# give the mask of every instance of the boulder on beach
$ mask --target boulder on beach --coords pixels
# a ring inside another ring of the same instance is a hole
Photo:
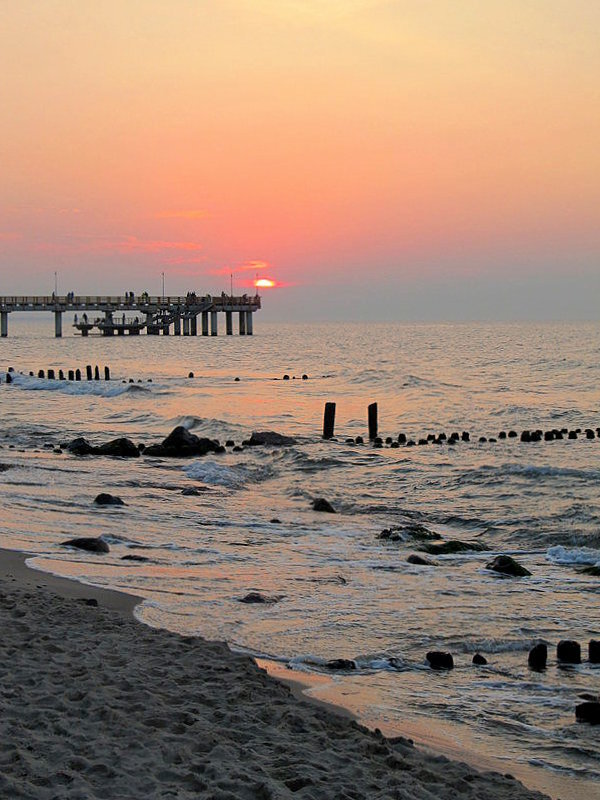
[[[539,643],[530,650],[528,656],[528,664],[531,669],[539,671],[546,669],[547,659],[547,644]]]
[[[592,639],[589,643],[588,648],[588,658],[590,663],[596,664],[600,663],[600,641]]]
[[[327,661],[325,665],[328,669],[333,670],[356,670],[356,665],[355,661],[347,659],[340,658]]]
[[[414,565],[433,566],[437,566],[437,562],[417,554],[410,554],[407,558],[407,562]]]
[[[581,573],[590,575],[600,577],[600,565],[593,565],[591,566],[587,566],[578,571],[582,572]]]
[[[100,537],[80,537],[61,542],[61,546],[68,546],[94,553],[105,554],[110,551],[109,545]]]
[[[121,437],[110,441],[94,449],[94,452],[99,455],[104,455],[122,457],[124,458],[139,457],[140,453],[139,448],[130,440],[124,437]]]
[[[160,444],[150,445],[145,448],[144,454],[152,456],[181,458],[186,457],[201,456],[211,452],[219,453],[224,452],[224,448],[216,442],[207,438],[201,438],[190,432],[182,426],[177,426]]]
[[[473,656],[472,663],[475,665],[480,666],[487,665],[487,660],[485,657],[478,653],[477,653]]]
[[[426,658],[431,668],[435,670],[450,670],[454,668],[453,656],[450,653],[441,651],[431,651],[427,653]]]
[[[511,557],[506,555],[499,555],[486,565],[486,569],[508,576],[515,577],[519,577],[530,576],[531,574],[528,570]]]
[[[135,554],[128,554],[121,557],[121,561],[122,560],[137,562],[146,562],[150,559],[147,557]]]
[[[576,719],[580,722],[585,722],[592,725],[600,724],[600,702],[587,701],[576,706]]]
[[[101,505],[124,506],[125,504],[123,500],[120,497],[112,495],[108,493],[99,493],[94,500],[95,505]]]
[[[261,432],[253,432],[250,438],[247,442],[248,446],[284,446],[296,444],[296,439],[292,437],[286,436],[273,431],[263,431]]]
[[[436,541],[442,538],[440,534],[430,530],[421,524],[416,523],[412,524],[393,526],[382,531],[377,536],[378,539],[393,541],[405,541],[409,540],[426,541]]]
[[[202,494],[207,491],[207,487],[186,487],[182,489],[181,494],[185,496],[197,496]]]
[[[312,508],[315,511],[319,512],[332,513],[332,514],[337,513],[334,508],[329,501],[324,498],[318,498],[313,501]]]
[[[426,543],[422,545],[420,549],[432,554],[444,555],[451,554],[487,551],[489,548],[481,542],[465,542],[458,540],[452,540],[439,543]]]

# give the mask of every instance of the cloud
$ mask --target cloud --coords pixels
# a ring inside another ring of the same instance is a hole
[[[210,275],[229,275],[231,272],[235,274],[241,271],[247,271],[262,272],[271,268],[269,262],[262,260],[253,260],[249,261],[246,261],[236,265],[220,267],[210,271]]]
[[[127,235],[117,237],[82,234],[77,234],[69,237],[76,240],[82,240],[80,247],[82,251],[112,251],[123,254],[136,253],[142,253],[159,254],[165,251],[176,251],[197,252],[202,249],[202,244],[194,241],[151,240],[141,239],[135,236]]]
[[[165,259],[165,263],[172,265],[198,264],[207,262],[207,257],[205,256],[190,257],[182,256],[173,256]]]
[[[206,219],[208,216],[207,212],[199,210],[183,210],[181,211],[166,211],[160,212],[154,215],[156,219],[173,219],[196,220]]]

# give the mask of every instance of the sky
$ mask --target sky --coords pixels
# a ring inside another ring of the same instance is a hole
[[[276,288],[262,290],[265,319],[280,320],[597,319],[600,293],[600,4],[597,0],[107,0],[0,0],[0,294],[45,293],[53,290],[55,271],[61,292],[116,294],[126,291],[160,293],[163,271],[166,293],[235,291],[249,292],[256,277],[275,280]]]

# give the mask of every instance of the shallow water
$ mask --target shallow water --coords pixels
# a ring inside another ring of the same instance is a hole
[[[598,427],[600,333],[595,325],[262,325],[258,316],[255,337],[52,338],[50,320],[11,320],[10,338],[0,341],[4,364],[26,373],[0,389],[2,504],[2,544],[40,554],[38,567],[146,596],[138,616],[149,624],[230,641],[232,645],[283,663],[296,672],[324,673],[327,658],[355,658],[358,670],[333,677],[331,694],[386,730],[407,730],[416,722],[436,733],[441,727],[480,756],[493,754],[513,773],[556,796],[599,796],[600,754],[597,731],[573,721],[579,694],[600,691],[600,669],[589,665],[558,668],[552,647],[562,638],[599,638],[600,579],[580,572],[582,565],[600,563],[600,439],[525,443],[517,439],[480,443],[478,439],[511,430]],[[47,447],[81,434],[98,443],[120,435],[145,444],[162,438],[178,423],[201,435],[240,442],[254,430],[272,429],[297,437],[297,445],[282,449],[254,448],[187,461],[144,458],[132,460],[58,455]],[[376,537],[384,527],[419,522],[445,538],[484,543],[488,551],[436,557],[437,567],[410,566],[405,558],[420,547],[419,541],[389,542]],[[383,437],[470,430],[471,443],[376,449],[345,442],[347,436],[366,435],[366,405],[377,400]],[[111,366],[112,382],[70,384],[27,377],[29,370],[84,368],[87,363]],[[60,541],[75,535],[101,535],[111,544],[109,556],[91,556],[60,548]],[[512,554],[533,573],[529,579],[504,579],[484,568],[498,552]],[[432,648],[453,651],[457,669],[441,676],[424,667],[425,653]],[[527,650],[539,640],[550,644],[549,668],[542,674],[527,670]],[[337,401],[337,442],[319,440],[323,403]],[[122,508],[94,508],[93,497],[102,490],[118,494],[128,504]],[[245,605],[238,600],[253,589],[279,599],[275,604]],[[340,513],[320,515],[310,509],[314,497],[327,497]],[[471,666],[475,651],[487,656],[488,667]],[[181,495],[191,485],[202,490],[198,496]],[[144,556],[148,561],[122,561],[124,555]],[[296,380],[278,380],[286,372]]]

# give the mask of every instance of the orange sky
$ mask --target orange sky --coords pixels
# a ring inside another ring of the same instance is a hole
[[[0,116],[2,136],[0,151],[0,293],[48,290],[57,270],[64,290],[88,291],[157,290],[164,270],[169,291],[222,290],[232,269],[240,287],[257,272],[288,286],[271,295],[268,303],[289,312],[336,285],[346,305],[334,313],[352,318],[347,305],[367,293],[372,314],[389,302],[390,292],[421,297],[425,310],[445,286],[493,290],[504,281],[525,281],[534,293],[537,282],[548,279],[559,293],[575,278],[591,290],[598,275],[600,204],[600,4],[594,0],[431,0],[384,2],[373,0],[102,0],[21,0],[0,5]]]

